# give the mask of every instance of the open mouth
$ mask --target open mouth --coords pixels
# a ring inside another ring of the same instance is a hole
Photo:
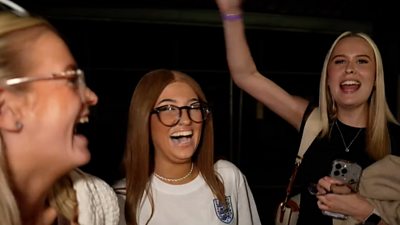
[[[171,135],[170,134],[170,138],[174,141],[173,142],[180,144],[178,143],[185,143],[190,141],[193,135],[193,131],[178,131],[180,132],[176,132]]]
[[[341,83],[340,84],[340,88],[345,91],[354,91],[360,88],[361,84],[359,81],[355,80],[347,80]]]
[[[89,117],[87,116],[82,116],[84,117],[80,117],[76,122],[74,128],[74,134],[86,134],[88,131]]]

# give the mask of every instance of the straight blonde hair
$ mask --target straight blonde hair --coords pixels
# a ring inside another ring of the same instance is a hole
[[[0,80],[8,79],[13,77],[20,72],[22,63],[21,56],[26,50],[23,48],[30,43],[30,41],[40,35],[43,30],[48,30],[56,33],[55,29],[45,20],[41,18],[28,16],[18,16],[8,12],[0,12]],[[0,219],[2,224],[13,225],[22,225],[19,208],[13,193],[6,155],[6,147],[0,134]],[[67,219],[72,222],[77,222],[77,203],[76,194],[72,186],[72,182],[68,174],[57,182],[49,194],[49,199],[50,205],[56,209],[58,213]]]
[[[382,59],[380,52],[374,41],[365,33],[355,33],[347,31],[338,36],[332,45],[325,58],[321,75],[319,101],[322,124],[322,130],[321,135],[324,136],[329,133],[330,125],[330,121],[337,119],[337,114],[336,107],[328,88],[327,79],[327,69],[332,53],[338,42],[347,37],[359,37],[366,41],[371,47],[374,53],[376,66],[375,77],[375,84],[369,99],[368,105],[369,105],[367,126],[366,129],[366,144],[367,152],[373,159],[377,160],[382,158],[386,155],[390,153],[390,140],[388,126],[388,121],[398,125],[398,123],[389,108],[386,99],[385,94],[384,73]]]

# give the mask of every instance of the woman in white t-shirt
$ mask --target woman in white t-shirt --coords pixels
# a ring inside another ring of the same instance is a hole
[[[225,160],[214,161],[213,121],[205,96],[197,82],[187,75],[181,72],[163,69],[148,72],[139,82],[132,97],[129,115],[129,126],[127,136],[127,144],[124,158],[126,178],[118,182],[114,187],[120,198],[121,214],[120,224],[140,224],[157,225],[161,224],[186,225],[240,224],[244,225],[261,224],[253,197],[245,177],[235,165]]]

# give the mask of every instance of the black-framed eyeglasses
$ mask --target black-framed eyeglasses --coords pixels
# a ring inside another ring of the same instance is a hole
[[[150,113],[153,114],[157,114],[157,116],[160,122],[164,125],[170,127],[174,126],[179,123],[180,120],[182,116],[182,110],[185,109],[190,120],[196,123],[201,123],[206,120],[208,115],[210,112],[208,105],[204,103],[197,102],[187,106],[183,106],[179,107],[174,105],[164,105],[156,108]]]
[[[46,76],[38,77],[28,76],[18,77],[7,79],[0,81],[0,87],[7,88],[5,87],[10,87],[27,83],[39,81],[49,81],[56,80],[65,79],[72,83],[74,87],[74,88],[78,90],[81,97],[83,97],[85,91],[87,87],[86,85],[84,72],[80,69],[71,69],[69,70],[57,73],[52,73],[52,75],[50,76]]]
[[[28,11],[24,9],[24,8],[13,2],[9,0],[0,0],[0,9],[11,12],[18,16],[24,17],[25,16],[29,16],[29,15]]]

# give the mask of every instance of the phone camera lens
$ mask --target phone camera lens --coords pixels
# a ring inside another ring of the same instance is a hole
[[[339,176],[340,175],[340,171],[339,170],[335,170],[337,171],[334,171],[334,176]]]

